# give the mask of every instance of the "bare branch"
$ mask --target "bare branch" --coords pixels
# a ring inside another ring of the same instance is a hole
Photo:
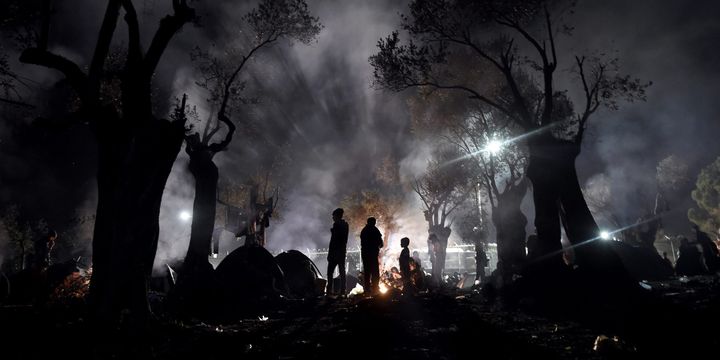
[[[515,30],[523,36],[535,49],[538,53],[542,60],[545,67],[549,66],[546,50],[538,41],[521,26],[517,22],[507,18],[506,16],[500,16],[496,21],[498,24],[506,26],[511,28]]]
[[[426,82],[408,83],[406,87],[419,87],[428,86],[440,89],[461,90],[470,93],[472,98],[480,101],[499,110],[509,117],[514,118],[514,117],[510,110],[484,96],[480,94],[476,91],[472,89],[465,86],[457,85],[443,85],[435,82],[425,81]]]
[[[185,24],[195,19],[195,10],[191,8],[187,5],[187,0],[172,0],[174,13],[165,17],[160,21],[160,25],[153,38],[144,60],[143,68],[146,79],[150,79],[155,71],[161,57],[170,41],[176,32],[180,30]]]
[[[525,98],[521,92],[513,74],[511,69],[512,67],[512,61],[508,54],[502,58],[504,68],[503,73],[512,93],[516,108],[517,108],[520,113],[520,118],[515,121],[527,130],[533,130],[533,121],[531,117],[525,101]]]
[[[100,91],[100,86],[104,65],[109,51],[112,38],[117,25],[117,21],[121,4],[121,0],[109,0],[108,4],[101,27],[88,74],[89,82],[87,91],[90,98],[95,101]]]
[[[226,150],[228,146],[232,140],[233,135],[236,129],[236,127],[234,123],[222,113],[218,113],[218,118],[221,122],[225,123],[228,127],[228,131],[225,138],[222,142],[218,143],[210,144],[209,146],[209,150],[214,153]]]
[[[556,68],[558,63],[555,43],[551,23],[550,14],[548,10],[547,5],[545,5],[544,8],[546,22],[548,33],[552,55],[553,58],[552,63],[553,68]]]
[[[42,66],[59,71],[65,76],[71,85],[80,95],[82,100],[87,101],[87,91],[88,79],[79,66],[70,60],[62,56],[50,52],[46,50],[35,48],[30,48],[23,51],[20,57],[20,61],[24,63]]]
[[[131,0],[122,0],[122,5],[126,12],[126,14],[124,18],[128,26],[128,36],[129,40],[128,53],[128,61],[127,66],[130,68],[134,68],[142,61],[142,55],[140,45],[139,25],[136,10]]]
[[[219,114],[225,114],[231,91],[231,88],[240,72],[243,68],[247,61],[252,57],[255,52],[264,47],[272,43],[278,39],[278,35],[271,33],[269,37],[251,49],[242,59],[240,63],[233,72],[229,79],[225,83],[223,99],[219,112]]]
[[[35,108],[35,106],[31,104],[10,99],[2,98],[0,98],[0,102],[23,107],[31,108]]]
[[[51,4],[51,0],[42,0],[41,16],[42,20],[40,33],[37,46],[41,49],[46,50],[48,49],[50,28]]]

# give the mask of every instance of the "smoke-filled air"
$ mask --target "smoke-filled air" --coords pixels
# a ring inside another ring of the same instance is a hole
[[[480,339],[490,339],[487,352],[498,357],[645,357],[662,353],[654,344],[718,338],[674,327],[693,326],[719,311],[699,298],[716,299],[720,259],[720,104],[715,99],[720,91],[720,4],[714,1],[458,0],[1,0],[0,5],[0,317],[7,315],[16,328],[57,328],[95,337],[94,358],[201,356],[200,347],[223,349],[235,340],[243,356],[258,358],[335,357],[352,352],[344,346],[376,337],[354,328],[380,328],[385,357],[459,358]],[[541,334],[547,323],[535,315],[581,321],[582,332],[567,326],[569,336]],[[47,357],[49,349],[25,350],[18,345],[9,358]],[[527,313],[530,324],[509,323],[506,314]]]

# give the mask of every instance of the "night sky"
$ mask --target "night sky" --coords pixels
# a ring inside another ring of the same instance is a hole
[[[402,178],[408,179],[422,172],[429,155],[429,146],[413,136],[406,104],[408,93],[390,93],[371,88],[372,71],[367,58],[377,52],[376,42],[399,26],[399,13],[407,10],[405,1],[309,0],[309,8],[325,27],[312,45],[282,43],[261,52],[243,73],[247,91],[260,99],[232,117],[253,120],[271,145],[258,153],[237,136],[228,151],[215,157],[222,178],[242,178],[247,165],[261,162],[276,151],[291,154],[292,160],[282,173],[281,217],[269,228],[270,250],[323,247],[329,239],[330,213],[347,194],[367,187],[379,163],[387,156],[397,159]],[[570,22],[576,27],[573,37],[559,39],[560,70],[572,66],[572,54],[599,49],[620,57],[622,71],[652,82],[645,103],[623,104],[618,112],[603,111],[591,121],[589,133],[577,163],[582,184],[603,175],[609,180],[613,204],[622,218],[631,223],[642,214],[637,193],[655,194],[655,168],[658,161],[673,153],[688,163],[693,184],[699,170],[720,155],[720,103],[716,98],[720,90],[720,21],[720,3],[716,1],[605,0],[580,2]],[[20,66],[13,48],[5,38],[2,45],[16,71],[29,80],[25,100],[38,106],[20,117],[2,104],[3,120],[0,124],[0,205],[19,204],[28,218],[46,218],[51,226],[61,227],[74,216],[92,214],[95,204],[95,144],[89,130],[80,126],[59,133],[29,125],[38,114],[51,118],[61,113],[63,88],[56,73],[34,66]],[[243,40],[243,35],[231,30],[249,8],[234,1],[198,1],[193,4],[202,16],[201,27],[186,26],[174,39],[163,58],[153,83],[162,99],[158,117],[169,113],[174,97],[187,93],[203,119],[209,110],[204,90],[195,85],[196,75],[188,54],[196,46],[221,49]],[[51,37],[52,50],[87,65],[105,4],[92,0],[58,1]],[[187,169],[187,156],[181,151],[165,190],[157,263],[183,255],[189,240],[189,224],[178,221],[177,213],[192,208],[193,180]],[[413,239],[424,239],[426,229],[416,199],[409,192],[399,231]],[[673,201],[665,220],[673,233],[689,232],[686,211],[692,203],[688,188]],[[134,1],[141,16],[142,34],[152,34],[159,18],[168,12],[167,1]],[[120,22],[115,40],[118,45],[124,41],[124,23]],[[527,200],[526,213],[532,230],[532,209]]]

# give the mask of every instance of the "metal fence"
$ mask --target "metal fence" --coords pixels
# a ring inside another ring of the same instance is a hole
[[[475,246],[468,244],[462,244],[460,245],[449,245],[447,248],[445,266],[445,273],[450,274],[455,272],[462,273],[476,273],[475,252]],[[309,258],[313,260],[322,271],[325,271],[327,264],[328,249],[320,248],[322,249],[307,249],[303,251]],[[346,263],[347,272],[351,274],[361,270],[360,250],[357,248],[347,250]],[[496,268],[497,260],[497,248],[495,242],[487,245],[486,254],[489,260],[488,265],[485,269],[486,274],[490,273]],[[427,248],[412,249],[418,251],[422,267],[429,273],[432,268],[429,258]]]

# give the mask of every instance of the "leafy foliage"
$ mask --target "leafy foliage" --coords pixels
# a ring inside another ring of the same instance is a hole
[[[456,233],[464,243],[478,245],[488,241],[488,231],[486,217],[487,217],[484,211],[481,212],[476,206],[473,206],[468,209],[463,208],[460,214],[456,217],[455,226],[454,226]]]
[[[402,202],[397,198],[391,195],[383,194],[377,191],[369,190],[365,190],[350,195],[343,199],[341,205],[344,210],[344,217],[350,227],[351,231],[359,233],[366,223],[367,217],[375,217],[377,221],[377,226],[385,230],[386,234],[394,232],[398,228],[397,217]]]
[[[446,226],[448,218],[456,209],[464,203],[467,195],[471,191],[470,182],[472,174],[469,162],[454,148],[449,146],[439,148],[428,162],[427,171],[423,177],[414,181],[413,189],[420,198],[423,205],[426,219],[431,228],[435,226]]]
[[[27,261],[34,253],[34,244],[37,239],[47,233],[48,229],[47,224],[43,218],[33,222],[23,220],[20,210],[17,206],[13,205],[6,208],[1,215],[0,222],[7,237],[7,249],[0,249],[10,255],[9,258],[10,266],[13,271],[18,271],[24,269]]]
[[[618,109],[620,101],[645,100],[645,89],[651,84],[618,72],[618,60],[599,54],[591,56],[575,56],[573,72],[576,76],[575,82],[584,95],[584,103],[575,110],[565,91],[553,89],[553,79],[558,62],[555,41],[558,35],[570,33],[570,27],[566,25],[562,18],[575,4],[571,1],[422,0],[416,0],[409,3],[410,13],[402,16],[401,29],[408,33],[405,45],[398,30],[378,42],[379,52],[368,59],[374,69],[374,86],[395,92],[414,87],[460,90],[481,104],[502,113],[523,131],[531,131],[554,123],[555,136],[580,142],[589,117],[601,107],[613,110]],[[472,54],[473,65],[458,68],[452,66],[452,57],[463,53]],[[482,69],[483,77],[469,82],[463,78],[464,71]]]
[[[712,233],[720,238],[720,156],[714,162],[703,169],[698,177],[695,190],[692,191],[692,197],[697,204],[697,208],[691,208],[688,213],[689,219],[700,227],[704,231]]]
[[[683,187],[689,182],[688,167],[687,163],[677,156],[675,155],[670,155],[659,162],[656,168],[657,172],[657,177],[658,187],[661,193],[666,193],[676,191]]]
[[[253,9],[245,18],[256,35],[256,40],[259,44],[268,39],[277,39],[285,37],[302,43],[307,45],[311,43],[322,29],[319,19],[310,15],[305,0],[263,0],[256,9]]]
[[[13,92],[15,87],[14,82],[14,75],[10,71],[10,67],[8,61],[8,57],[5,53],[1,47],[0,50],[0,90],[6,98],[12,90]]]
[[[209,145],[212,138],[219,130],[222,122],[231,129],[219,148],[223,151],[227,146],[235,129],[228,116],[241,106],[259,102],[255,98],[241,96],[246,86],[244,81],[239,80],[241,73],[250,59],[254,57],[259,50],[270,46],[282,39],[310,44],[322,29],[319,19],[310,15],[304,0],[262,0],[259,5],[242,18],[252,36],[252,38],[238,44],[224,44],[222,48],[213,46],[208,49],[195,48],[190,55],[201,78],[195,83],[209,92],[210,96],[208,101],[214,109],[218,109],[218,117],[206,120],[200,141],[204,145]],[[262,136],[253,122],[245,121],[242,128],[249,136],[257,138]],[[244,32],[244,26],[240,25],[240,33]]]

